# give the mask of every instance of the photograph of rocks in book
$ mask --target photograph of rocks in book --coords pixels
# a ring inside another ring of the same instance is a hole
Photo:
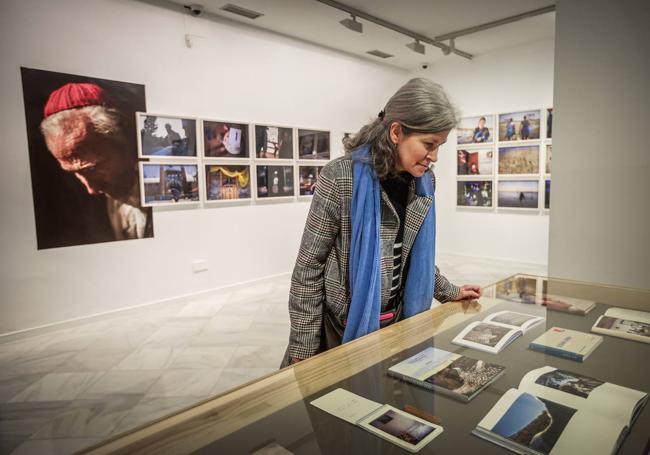
[[[541,375],[534,383],[547,387],[552,388],[571,394],[585,398],[587,398],[592,391],[599,386],[605,383],[604,382],[594,378],[558,369]]]
[[[450,364],[444,369],[425,379],[425,381],[459,394],[470,397],[493,379],[505,369],[505,367],[466,357],[461,357]]]
[[[464,340],[492,347],[495,347],[499,342],[511,329],[486,323],[480,323],[470,330],[463,338]]]
[[[508,410],[492,429],[491,431],[516,443],[545,454],[550,453],[561,434],[576,411],[575,409],[533,396],[527,393],[523,393],[514,401]]]

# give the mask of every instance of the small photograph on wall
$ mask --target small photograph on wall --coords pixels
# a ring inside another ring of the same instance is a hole
[[[309,196],[313,195],[316,188],[317,181],[323,166],[299,166],[299,190],[301,196]]]
[[[196,138],[196,120],[177,117],[163,116],[153,115],[145,113],[137,113],[137,123],[139,134],[140,157],[197,157]]]
[[[492,181],[457,181],[457,206],[468,207],[492,207],[493,191]]]
[[[460,149],[457,152],[457,171],[458,175],[492,175],[493,171],[493,159],[494,153],[492,149],[472,149],[468,150]]]
[[[508,113],[499,115],[499,141],[510,141],[533,140],[540,138],[540,110],[534,110],[532,111],[524,111]]]
[[[537,180],[525,180],[503,181],[498,181],[498,207],[509,208],[517,208],[538,209],[538,202],[539,184]]]
[[[517,146],[513,147],[499,147],[498,168],[499,174],[503,175],[512,174],[539,174],[539,146]]]
[[[21,69],[27,140],[31,181],[37,250],[153,237],[153,224],[152,209],[142,207],[140,197],[140,182],[137,164],[138,158],[136,112],[146,110],[144,85],[71,74],[26,68]]]
[[[246,124],[203,120],[204,149],[204,157],[229,158],[249,158],[248,137],[248,125]]]
[[[545,197],[544,208],[546,209],[550,209],[550,205],[551,187],[551,181],[549,180],[545,180]]]
[[[552,152],[552,145],[546,145],[546,160],[545,173],[547,174],[551,174],[551,170]]]
[[[299,159],[305,159],[330,160],[330,132],[324,131],[298,129],[299,145]]]
[[[260,125],[255,125],[255,143],[256,157],[262,159],[293,159],[293,128],[280,127]]]
[[[164,164],[157,164],[141,163],[142,169],[143,191],[144,203],[149,206],[157,206],[182,204],[199,202],[198,169],[198,165]]]
[[[234,200],[251,199],[250,166],[242,165],[205,165],[206,193],[208,201]]]
[[[258,166],[256,167],[257,175],[257,198],[264,198],[290,197],[294,195],[294,170],[293,166]]]
[[[495,115],[486,115],[484,116],[468,117],[462,118],[456,129],[457,139],[457,145],[465,144],[492,143],[494,140],[494,127]]]
[[[547,108],[547,118],[546,116],[547,123],[546,138],[552,138],[552,133],[553,113],[553,108],[551,107],[552,108]]]

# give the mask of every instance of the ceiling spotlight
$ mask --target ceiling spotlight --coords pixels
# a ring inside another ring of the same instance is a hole
[[[359,22],[356,21],[356,16],[352,15],[351,18],[345,19],[340,21],[340,25],[341,24],[348,29],[359,33],[363,33],[363,24]]]
[[[424,55],[425,53],[425,46],[418,41],[420,40],[415,40],[415,41],[406,45],[408,48],[417,53]]]
[[[446,56],[455,51],[455,39],[451,37],[448,47],[444,48],[442,48],[442,54]]]

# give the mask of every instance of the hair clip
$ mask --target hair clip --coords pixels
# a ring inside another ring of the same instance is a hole
[[[381,110],[378,115],[378,118],[382,119],[382,121],[385,115],[385,111],[383,110]]]

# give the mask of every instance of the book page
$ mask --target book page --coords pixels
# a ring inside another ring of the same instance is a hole
[[[510,328],[521,329],[524,333],[529,329],[542,322],[544,319],[543,317],[511,311],[502,311],[493,314],[484,319],[484,322],[489,322],[502,325]]]
[[[381,407],[381,404],[367,399],[341,388],[339,388],[311,402],[311,404],[322,410],[342,419],[348,422],[356,425],[360,420]]]
[[[389,368],[389,371],[405,376],[411,377],[423,381],[433,375],[437,372],[445,368],[461,355],[432,347],[430,347],[417,354]]]
[[[411,452],[417,452],[443,432],[443,427],[424,420],[389,405],[384,405],[379,409],[360,421],[358,425],[370,432]]]
[[[522,334],[521,330],[498,324],[478,321],[469,325],[458,334],[452,341],[452,343],[495,354],[499,352],[508,344]]]
[[[643,322],[638,320],[626,319],[618,317],[613,317],[606,314],[599,317],[591,330],[595,332],[646,343],[650,343],[650,322]],[[625,317],[633,317],[637,318],[640,316],[634,315],[628,315]],[[612,314],[622,315],[619,311]]]
[[[628,320],[641,322],[650,323],[650,313],[641,311],[627,309],[615,307],[606,310],[605,315],[610,317]]]
[[[636,407],[639,402],[647,399],[647,394],[643,392],[609,383],[584,375],[554,368],[555,367],[546,366],[526,373],[519,386],[520,390],[578,409],[585,410],[619,422],[623,426],[629,425]]]
[[[589,412],[576,409],[520,390],[509,389],[477,426],[484,432],[490,432],[500,444],[505,441],[515,445],[546,454],[574,454],[583,453],[593,455],[611,455],[624,426]],[[599,432],[594,432],[592,428],[598,428]]]

